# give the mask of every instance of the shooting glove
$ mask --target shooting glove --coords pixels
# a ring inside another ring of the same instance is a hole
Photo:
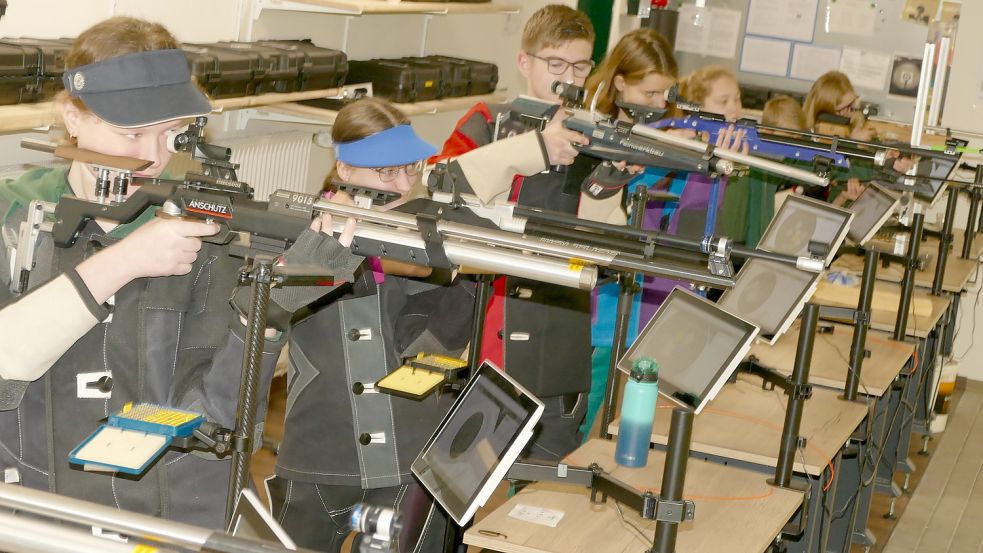
[[[331,235],[309,229],[305,229],[294,243],[282,256],[283,264],[277,268],[281,273],[286,272],[299,275],[324,275],[325,284],[314,286],[276,286],[271,291],[268,318],[268,325],[279,330],[286,329],[293,314],[303,307],[319,299],[333,290],[338,283],[352,280],[356,269],[364,261],[363,257],[354,254]],[[235,308],[244,317],[248,314],[251,292],[248,286],[240,286],[235,290],[232,301]]]

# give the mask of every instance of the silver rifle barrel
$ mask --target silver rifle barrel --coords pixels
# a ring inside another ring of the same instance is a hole
[[[57,521],[70,522],[137,537],[143,541],[174,546],[180,550],[249,553],[264,553],[287,552],[287,548],[278,544],[228,535],[223,532],[127,511],[79,499],[71,498],[16,485],[0,483],[0,505],[13,510],[36,514]],[[26,542],[19,542],[21,549],[10,549],[16,552],[21,550],[35,552],[47,550],[42,548],[26,549]],[[0,532],[0,540],[8,539],[9,529],[3,528]],[[61,551],[88,551],[80,548],[72,547]],[[297,553],[315,553],[308,549],[298,548]],[[111,545],[105,545],[102,551],[113,552]],[[19,525],[25,525],[26,521],[17,520]],[[135,550],[133,544],[129,544],[129,551]],[[0,526],[6,526],[7,521],[0,521]]]
[[[770,160],[721,148],[715,148],[712,155],[720,158],[752,167],[811,185],[825,187],[830,183],[828,178],[818,176],[810,172]],[[641,124],[637,124],[632,127],[632,133],[664,143],[674,145],[701,152],[706,150],[707,144],[699,141],[671,134],[663,130],[655,129]]]
[[[521,250],[571,261],[577,261],[606,267],[611,264],[618,252],[587,246],[572,245],[567,241],[533,237],[512,232],[484,228],[447,221],[437,221],[436,228],[439,233],[446,238],[451,237]],[[418,232],[417,220],[413,215],[391,211],[381,212],[318,200],[313,209],[344,217],[353,217],[362,221],[394,226]]]
[[[140,536],[160,542],[200,551],[215,531],[182,523],[165,520],[147,515],[134,513],[78,499],[61,496],[16,485],[0,484],[0,505],[16,510],[42,515],[53,519],[97,527],[126,535]]]
[[[657,263],[641,259],[618,256],[611,264],[611,268],[622,271],[635,271],[651,275],[687,281],[720,289],[728,289],[734,287],[735,283],[733,278],[714,275],[708,271],[702,271],[673,262],[661,261]]]
[[[115,541],[106,538],[94,536],[90,530],[67,526],[57,521],[34,519],[27,516],[0,513],[0,550],[11,553],[61,553],[67,551],[78,553],[132,553],[138,550],[134,544]],[[145,550],[160,553],[175,551],[170,549],[165,550],[148,546]]]
[[[461,240],[454,238],[447,238],[442,242],[444,253],[448,260],[457,265],[492,273],[503,274],[586,290],[592,289],[596,284],[598,276],[597,267],[574,263],[557,258],[523,253],[501,247]],[[385,226],[369,222],[357,222],[355,233],[356,237],[391,244],[397,244],[422,250],[426,248],[426,243],[415,231]],[[344,221],[333,221],[333,232],[340,233],[344,227]]]
[[[499,259],[511,270],[516,270],[538,258],[522,254],[511,254],[518,257],[506,259],[503,254],[508,251],[493,246],[537,254],[558,260],[561,264],[545,266],[543,276],[561,277],[565,282],[557,282],[552,279],[543,281],[582,288],[586,280],[574,273],[585,269],[584,265],[594,265],[620,270],[632,270],[654,275],[681,278],[719,287],[731,287],[734,281],[702,272],[685,269],[624,255],[617,251],[571,243],[565,240],[530,236],[447,221],[437,221],[436,229],[445,239],[445,254],[453,263],[505,274],[512,274],[495,268],[500,266]],[[344,217],[354,217],[362,221],[392,225],[414,231],[418,230],[415,216],[403,213],[375,211],[318,200],[313,209]],[[469,248],[478,248],[491,258],[479,259],[466,263],[456,260],[452,255],[465,254],[461,249],[466,241]],[[411,246],[408,240],[413,241],[413,247],[425,247],[424,241],[414,233],[399,232],[384,239]],[[372,237],[364,233],[373,231],[363,226],[360,232],[356,226],[356,236]],[[336,224],[334,231],[344,228]],[[374,232],[383,231],[377,228]]]

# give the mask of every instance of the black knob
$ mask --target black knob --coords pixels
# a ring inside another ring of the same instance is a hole
[[[113,385],[113,379],[109,376],[102,376],[97,380],[86,384],[86,389],[95,389],[102,393],[107,393],[111,392]]]
[[[359,395],[363,393],[365,388],[364,386],[361,382],[357,382],[352,385],[352,390],[355,395]]]
[[[369,445],[371,442],[371,437],[369,433],[362,433],[359,437],[359,443],[362,445]]]

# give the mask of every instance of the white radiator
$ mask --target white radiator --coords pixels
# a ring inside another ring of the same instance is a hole
[[[241,165],[238,171],[239,179],[251,185],[255,191],[254,200],[265,201],[276,189],[287,189],[300,192],[311,192],[308,186],[313,133],[301,131],[290,131],[225,140],[220,143],[232,149],[232,161]]]

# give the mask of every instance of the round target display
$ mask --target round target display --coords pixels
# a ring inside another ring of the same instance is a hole
[[[816,218],[812,214],[801,212],[797,212],[792,216],[788,217],[784,220],[779,228],[775,240],[781,243],[781,251],[790,252],[803,253],[808,252],[809,242],[813,239],[816,229]]]

